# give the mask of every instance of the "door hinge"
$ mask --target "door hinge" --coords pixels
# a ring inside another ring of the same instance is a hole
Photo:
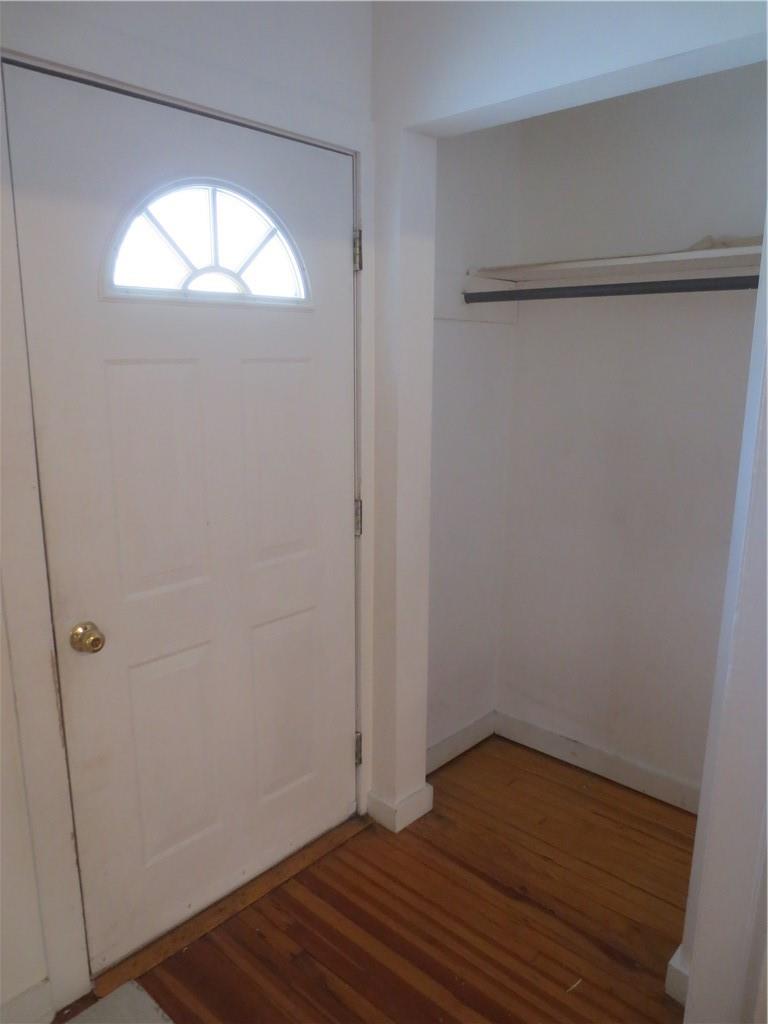
[[[354,500],[354,531],[355,537],[359,537],[362,535],[363,523],[363,506],[362,499],[358,498]]]
[[[356,229],[353,233],[353,269],[357,272],[363,270],[362,229]]]
[[[358,766],[362,764],[362,733],[358,731],[359,732],[355,732],[355,765]]]

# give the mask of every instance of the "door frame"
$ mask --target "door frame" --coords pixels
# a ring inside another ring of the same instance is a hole
[[[40,908],[53,1010],[59,1009],[90,990],[92,976],[88,954],[53,624],[29,362],[20,270],[11,166],[9,181],[3,183],[3,252],[12,256],[5,264],[3,343],[5,372],[3,458],[7,489],[3,494],[3,531],[13,532],[15,544],[3,552],[2,591],[31,830]],[[353,522],[352,499],[361,499],[367,512],[362,536],[356,538],[354,566],[355,723],[362,737],[363,760],[355,770],[357,811],[365,814],[371,783],[371,756],[373,688],[373,459],[374,455],[372,261],[368,260],[353,279],[354,494],[350,496],[350,529]],[[345,155],[352,159],[353,227],[358,232],[372,204],[372,187],[361,171],[371,164],[368,139],[355,149],[283,129],[172,96],[10,50],[0,49],[1,66],[16,66],[150,102]],[[0,89],[0,111],[5,122],[5,91]],[[9,149],[7,121],[3,128],[3,147]]]

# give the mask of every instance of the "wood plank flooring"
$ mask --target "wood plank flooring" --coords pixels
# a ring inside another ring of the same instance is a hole
[[[197,939],[205,935],[291,878],[372,824],[369,818],[354,817],[349,819],[295,852],[274,866],[99,975],[94,979],[93,990],[97,997],[105,997],[122,985],[139,977]]]
[[[681,938],[695,822],[694,816],[494,736],[432,775],[436,810],[396,836],[376,826],[362,832],[144,975],[139,981],[176,1024],[312,1024],[326,1022],[375,1022],[379,1024],[432,1024],[626,1022],[681,1022],[682,1010],[663,993],[666,964]]]

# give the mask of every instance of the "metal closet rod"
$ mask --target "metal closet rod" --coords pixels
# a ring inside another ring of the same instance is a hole
[[[623,282],[589,285],[519,288],[479,292],[464,292],[465,304],[591,297],[597,297],[700,292],[757,289],[760,275],[750,275],[634,282]]]

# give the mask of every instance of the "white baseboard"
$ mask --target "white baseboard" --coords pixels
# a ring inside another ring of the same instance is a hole
[[[426,769],[428,774],[467,751],[494,733],[496,712],[489,713],[436,744],[428,748]]]
[[[50,1024],[55,1014],[49,980],[46,979],[28,989],[2,1005],[0,1009],[0,1021],[4,1024]]]
[[[689,965],[682,944],[674,953],[668,964],[665,983],[665,990],[668,995],[684,1007],[686,1001],[689,981]]]
[[[695,813],[698,807],[699,791],[697,787],[659,772],[645,765],[629,761],[616,754],[600,750],[495,710],[427,749],[427,774],[432,772],[493,734],[519,743],[673,805]],[[368,797],[368,814],[391,831],[399,831],[432,809],[432,790],[429,784],[395,804],[372,794]]]
[[[376,821],[389,830],[395,832],[400,831],[431,810],[433,805],[433,792],[431,784],[425,783],[423,787],[406,797],[396,802],[387,801],[371,793],[368,798],[367,813]]]
[[[594,748],[500,712],[496,712],[494,731],[501,736],[602,776],[623,785],[689,811],[696,813],[699,800],[699,791],[696,786],[661,773],[651,767],[626,760],[617,754]]]

